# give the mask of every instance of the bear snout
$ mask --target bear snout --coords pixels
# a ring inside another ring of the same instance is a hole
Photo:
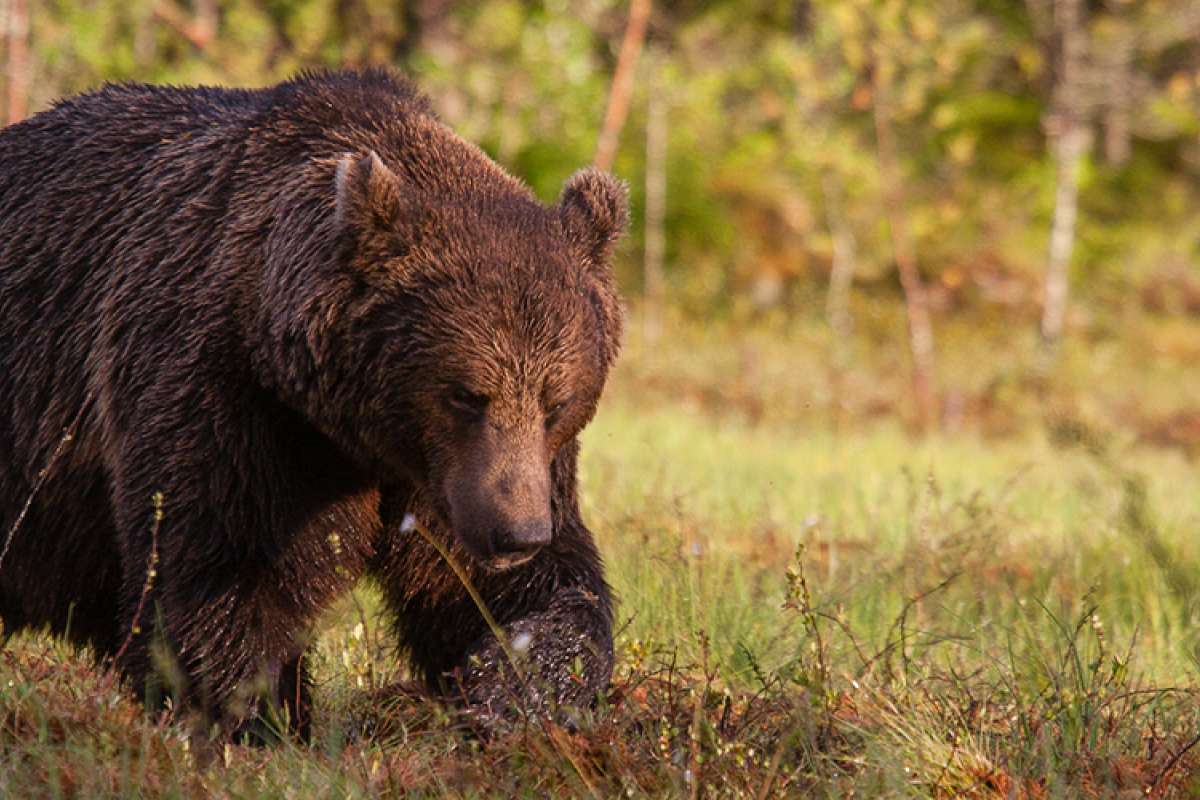
[[[511,438],[485,441],[471,451],[471,456],[450,467],[443,485],[451,524],[456,536],[475,560],[489,569],[503,570],[526,562],[553,539],[549,467],[539,442],[515,441]]]
[[[455,526],[458,535],[474,558],[488,570],[501,571],[519,566],[529,561],[544,547],[550,543],[553,537],[553,527],[549,516],[519,521],[508,521],[496,518],[503,515],[491,514],[486,522],[482,520],[473,525],[468,522],[462,527]]]
[[[480,485],[457,486],[447,493],[451,526],[456,536],[475,560],[491,569],[502,570],[523,564],[552,541],[553,526],[548,497],[541,498],[539,503],[528,497],[516,499],[504,492],[490,491]]]
[[[523,521],[500,529],[493,535],[493,550],[499,556],[533,554],[552,541],[552,525],[550,519],[546,518]]]

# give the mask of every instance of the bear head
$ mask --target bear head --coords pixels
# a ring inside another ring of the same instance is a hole
[[[609,260],[628,219],[626,189],[617,179],[594,169],[581,170],[567,181],[556,204],[548,208],[492,165],[481,177],[461,176],[432,185],[402,167],[393,170],[373,151],[344,157],[336,166],[336,218],[342,237],[341,264],[353,285],[343,309],[344,346],[340,350],[353,399],[339,408],[353,407],[357,444],[378,467],[413,485],[442,524],[480,565],[499,570],[523,563],[555,537],[552,497],[556,459],[591,419],[620,342],[621,314]]]

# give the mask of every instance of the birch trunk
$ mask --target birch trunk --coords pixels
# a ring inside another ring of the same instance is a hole
[[[856,269],[857,245],[853,230],[847,218],[845,203],[841,187],[831,169],[823,169],[819,178],[832,242],[832,257],[826,307],[827,320],[831,331],[830,362],[831,421],[835,431],[844,427],[844,375],[850,360],[849,352],[850,340],[853,330],[853,320],[849,307],[849,297]]]
[[[1060,48],[1060,63],[1054,90],[1052,115],[1048,127],[1053,138],[1056,167],[1055,206],[1048,251],[1041,333],[1047,354],[1053,354],[1063,333],[1069,298],[1069,271],[1074,242],[1078,205],[1078,174],[1086,143],[1080,94],[1082,65],[1086,43],[1082,22],[1082,0],[1053,0],[1053,25]]]
[[[1048,252],[1047,272],[1045,279],[1043,313],[1041,323],[1041,335],[1046,345],[1053,349],[1061,337],[1064,326],[1069,292],[1069,271],[1074,242],[1078,203],[1078,173],[1086,138],[1085,132],[1076,125],[1058,135],[1055,149],[1056,167],[1055,207]]]
[[[835,340],[835,345],[840,346],[851,334],[853,322],[849,308],[849,296],[856,270],[857,246],[854,234],[846,217],[844,199],[834,176],[827,170],[821,173],[821,185],[832,243],[831,271],[826,306],[827,319]]]

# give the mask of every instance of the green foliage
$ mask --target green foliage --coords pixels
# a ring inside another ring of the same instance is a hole
[[[754,1],[658,3],[616,166],[641,202],[645,110],[652,85],[668,112],[667,269],[672,298],[691,313],[707,315],[808,297],[830,270],[833,217],[854,236],[857,279],[888,282],[892,267],[872,126],[873,104],[886,101],[898,133],[903,185],[920,268],[929,279],[970,287],[1001,274],[1036,285],[1042,273],[1055,181],[1042,126],[1056,57],[1038,4],[995,0],[816,0],[800,3]],[[615,0],[490,0],[481,4],[370,0],[48,0],[33,12],[34,105],[113,79],[262,85],[306,68],[383,62],[415,73],[448,121],[551,199],[568,173],[590,159],[607,97],[625,7]],[[1112,306],[1112,286],[1138,288],[1158,273],[1157,260],[1140,256],[1146,238],[1160,241],[1173,262],[1195,272],[1200,261],[1194,223],[1200,206],[1200,61],[1184,26],[1167,22],[1187,13],[1187,0],[1093,7],[1088,25],[1093,143],[1083,183],[1076,272],[1083,300],[1102,313]],[[1129,159],[1107,164],[1103,147],[1114,112],[1129,120]],[[640,218],[623,252],[621,280],[633,293],[640,287]],[[184,28],[208,5],[217,9],[212,41],[194,41]],[[1118,78],[1129,81],[1130,91],[1119,96],[1106,88]],[[1167,245],[1181,225],[1189,233]],[[1032,292],[1019,302],[1036,306]]]

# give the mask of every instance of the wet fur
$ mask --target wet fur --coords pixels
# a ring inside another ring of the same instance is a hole
[[[184,677],[181,700],[226,722],[230,730],[244,720],[246,711],[230,701],[247,686],[265,681],[268,696],[304,731],[308,714],[303,655],[314,618],[364,575],[378,582],[411,665],[431,685],[481,703],[504,703],[515,692],[584,703],[608,680],[611,668],[611,599],[590,533],[578,515],[575,436],[589,420],[619,341],[620,311],[606,262],[626,219],[623,191],[607,176],[587,171],[571,180],[557,206],[548,207],[431,115],[428,103],[406,82],[385,71],[308,75],[265,90],[167,89],[122,84],[58,103],[54,108],[0,132],[0,535],[7,533],[65,430],[78,415],[78,429],[47,475],[0,566],[0,618],[6,631],[45,627],[108,658],[121,651],[120,667],[137,687],[154,686],[151,635],[160,636]],[[554,540],[527,564],[505,572],[488,571],[466,551],[451,529],[442,486],[456,491],[472,442],[445,414],[443,393],[446,380],[483,381],[499,392],[497,428],[544,446],[551,477]],[[423,539],[401,530],[405,513],[414,512],[467,566],[494,614],[512,633],[527,633],[534,685],[518,687],[501,667],[500,651],[458,580]],[[531,441],[537,402],[528,381],[574,393],[570,416]],[[153,533],[158,551],[144,619],[133,619],[145,586]],[[396,181],[384,187],[371,186],[370,157],[385,163]],[[153,496],[161,491],[163,519],[156,527]]]

